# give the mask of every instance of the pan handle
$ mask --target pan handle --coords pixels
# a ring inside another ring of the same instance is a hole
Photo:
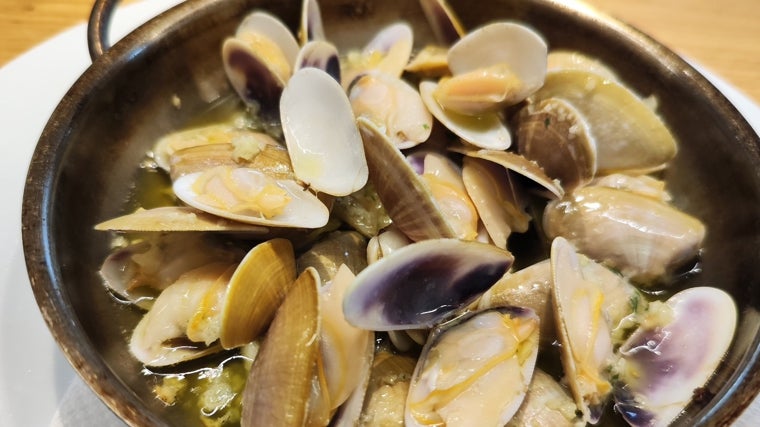
[[[93,61],[105,53],[110,47],[110,43],[108,39],[109,30],[113,14],[120,0],[95,0],[88,22],[87,35],[87,40],[90,57]]]

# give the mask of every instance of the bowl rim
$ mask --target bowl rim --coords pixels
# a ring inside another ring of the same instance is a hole
[[[22,241],[27,270],[34,296],[45,323],[70,364],[84,381],[113,412],[130,425],[163,425],[163,421],[147,411],[131,389],[121,381],[101,381],[108,377],[118,379],[95,350],[82,328],[66,294],[54,284],[61,281],[60,270],[50,249],[52,214],[49,208],[55,193],[56,175],[61,159],[61,147],[65,147],[68,125],[76,116],[101,81],[106,80],[128,61],[159,41],[163,36],[198,18],[198,12],[235,14],[255,7],[255,1],[237,0],[187,0],[153,18],[126,36],[93,62],[63,97],[48,120],[35,148],[28,170],[22,202]],[[535,5],[552,8],[610,32],[619,40],[643,48],[647,56],[657,57],[663,66],[682,75],[691,89],[699,93],[714,106],[721,119],[731,126],[738,142],[756,154],[760,152],[760,138],[732,103],[710,82],[690,64],[664,45],[631,25],[603,13],[593,7],[579,1],[545,0],[531,0]],[[698,413],[699,423],[730,424],[747,408],[760,390],[760,375],[750,375],[760,367],[760,334],[756,334],[749,350],[740,358],[738,367],[728,379],[729,385],[716,394],[711,405]]]

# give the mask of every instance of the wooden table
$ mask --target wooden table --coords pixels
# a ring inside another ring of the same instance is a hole
[[[760,0],[586,0],[591,4],[608,13],[641,29],[682,55],[692,59],[719,75],[751,97],[755,102],[760,102],[760,27]],[[0,45],[0,67],[33,46],[47,39],[68,27],[86,21],[93,0],[0,0],[0,28],[2,32],[2,41]]]

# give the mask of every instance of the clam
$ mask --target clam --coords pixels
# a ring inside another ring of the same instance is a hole
[[[544,84],[530,99],[535,103],[551,98],[561,98],[577,110],[585,121],[590,135],[596,141],[598,174],[604,174],[625,171],[646,172],[661,169],[675,156],[677,149],[675,140],[663,120],[638,96],[622,84],[612,81],[592,72],[577,70],[565,70],[548,73]]]
[[[387,256],[388,256],[396,250],[412,243],[412,241],[405,236],[401,231],[394,227],[389,227],[379,233],[370,240],[367,249],[367,260],[368,264],[372,264]]]
[[[286,26],[276,18],[264,12],[254,12],[244,19],[234,36],[225,40],[222,49],[222,55],[225,72],[232,86],[241,98],[250,106],[254,113],[259,113],[269,118],[276,117],[280,94],[293,71],[293,67],[299,48],[295,39]]]
[[[159,295],[149,311],[144,315],[133,331],[129,345],[130,353],[138,360],[147,366],[159,367],[173,365],[220,351],[220,347],[217,343],[207,344],[201,341],[193,342],[187,336],[187,330],[191,321],[202,308],[204,298],[208,292],[215,292],[214,287],[231,266],[226,263],[211,263],[189,271],[183,274]]]
[[[323,40],[313,40],[306,43],[300,50],[295,62],[295,68],[298,69],[310,67],[320,69],[326,72],[338,82],[341,81],[340,63],[337,48],[332,44]]]
[[[370,71],[378,71],[396,77],[400,77],[411,56],[414,40],[412,28],[406,22],[396,22],[381,29],[364,47],[360,52],[349,52],[342,66],[342,84],[344,88],[349,88],[356,78]]]
[[[554,310],[551,299],[551,290],[553,281],[551,264],[548,259],[539,262],[515,272],[507,273],[485,292],[478,301],[477,310],[483,310],[498,307],[514,306],[528,308],[534,311],[541,321],[541,331],[540,336],[542,345],[551,345],[556,339],[556,328],[554,316]]]
[[[619,350],[620,358],[613,371],[619,378],[615,392],[615,408],[631,426],[667,426],[673,421],[693,398],[699,388],[704,386],[717,368],[733,339],[737,321],[737,311],[734,301],[725,291],[710,287],[696,287],[683,290],[670,297],[660,309],[667,313],[655,315],[661,321],[643,325],[632,334]],[[696,345],[700,350],[693,352]]]
[[[173,132],[159,139],[153,146],[152,155],[157,165],[170,174],[172,181],[189,173],[199,172],[220,165],[235,165],[252,167],[278,179],[292,179],[294,175],[285,148],[269,134],[253,130],[256,126],[251,119],[236,114],[222,123],[188,128]]]
[[[238,26],[236,30],[235,37],[244,41],[255,43],[252,39],[265,38],[274,43],[282,52],[288,64],[293,65],[297,56],[299,49],[298,43],[288,27],[278,18],[264,11],[254,11],[245,17]]]
[[[433,326],[467,305],[499,279],[511,265],[514,257],[508,252],[490,245],[476,242],[466,242],[455,239],[433,239],[414,243],[396,250],[392,254],[369,266],[359,274],[347,293],[343,303],[343,310],[348,322],[358,327],[378,331],[425,328]]]
[[[281,180],[275,179],[254,168],[227,166],[218,166],[207,170],[182,176],[173,183],[173,189],[176,196],[185,203],[195,208],[217,216],[244,223],[278,227],[319,228],[326,224],[329,216],[328,209],[319,199],[292,180]]]
[[[641,284],[666,283],[670,275],[678,268],[697,257],[705,235],[705,226],[697,219],[659,200],[633,192],[604,187],[583,187],[561,199],[549,203],[545,210],[543,220],[544,230],[549,238],[562,236],[574,244],[580,252],[619,271],[625,276]]]
[[[222,123],[199,126],[172,132],[158,139],[154,145],[152,152],[153,158],[158,166],[167,172],[171,171],[170,159],[177,152],[187,148],[220,144],[231,144],[242,139],[254,138],[263,143],[276,143],[272,138],[265,134],[254,132],[247,128],[244,118],[236,116],[228,121]]]
[[[350,86],[349,97],[353,111],[356,117],[365,117],[375,123],[380,129],[384,129],[388,138],[400,149],[410,148],[426,141],[430,136],[433,124],[432,116],[425,106],[417,90],[399,77],[377,72],[371,72],[360,77]]]
[[[347,322],[344,316],[342,306],[345,294],[355,278],[354,274],[343,264],[332,280],[319,289],[320,313],[320,340],[321,366],[325,373],[326,392],[329,397],[330,407],[333,411],[345,402],[353,392],[362,385],[361,381],[370,370],[374,353],[374,332],[357,328]]]
[[[468,194],[463,181],[461,169],[450,159],[444,155],[433,152],[419,152],[408,157],[410,164],[421,163],[422,174],[420,176],[430,191],[436,205],[458,238],[465,240],[475,240],[478,234],[478,212]]]
[[[324,71],[313,68],[304,68],[297,71],[290,80],[280,99],[280,109],[283,131],[294,171],[298,179],[317,191],[336,196],[344,196],[359,190],[366,184],[368,173],[364,151],[349,100],[340,85]]]
[[[486,149],[503,150],[510,147],[512,140],[509,131],[504,124],[498,114],[494,113],[472,116],[462,114],[444,109],[435,98],[434,94],[438,86],[437,82],[422,81],[419,86],[419,92],[427,108],[437,120],[453,133],[469,144]]]
[[[519,114],[518,137],[518,151],[528,159],[535,161],[550,177],[559,180],[564,190],[571,191],[575,188],[589,183],[596,173],[597,165],[597,152],[596,143],[580,113],[570,103],[558,98],[549,98],[527,106]]]
[[[551,255],[553,284],[552,289],[552,302],[554,306],[557,331],[561,344],[561,359],[566,380],[585,422],[597,423],[612,389],[607,370],[613,361],[613,344],[611,338],[611,326],[605,314],[604,308],[607,297],[602,283],[590,280],[584,274],[580,259],[572,246],[563,238],[555,238],[552,244]]]
[[[151,233],[140,239],[111,252],[104,261],[99,271],[106,287],[123,299],[142,307],[147,308],[158,293],[173,283],[184,273],[207,264],[222,262],[230,264],[239,262],[244,253],[240,248],[222,244],[217,240],[199,233],[177,233],[161,234]]]
[[[477,115],[515,104],[525,99],[543,85],[546,73],[547,53],[547,45],[540,35],[528,27],[518,23],[501,21],[486,25],[469,33],[451,46],[448,55],[448,64],[453,76],[450,80],[441,83],[435,97],[444,109],[450,109],[460,113]]]
[[[348,397],[331,418],[330,425],[337,427],[353,427],[361,424],[365,399],[369,388],[372,371],[372,366],[374,362],[375,346],[375,339],[369,339],[362,355],[358,359],[365,363],[362,370],[359,375],[355,380],[356,386]],[[372,337],[375,334],[371,333]]]
[[[226,348],[234,348],[248,343],[254,340],[268,327],[278,308],[296,279],[295,255],[290,241],[279,238],[260,243],[248,252],[230,279],[223,305],[220,309],[220,342]]]
[[[577,412],[577,407],[566,389],[559,384],[553,377],[536,367],[533,373],[532,379],[526,395],[521,407],[511,420],[507,423],[505,427],[518,427],[522,426],[541,427],[580,427],[586,424],[579,419]]]
[[[174,282],[161,292],[133,332],[129,349],[137,359],[149,366],[169,366],[226,349],[238,347],[254,341],[269,324],[276,310],[295,279],[295,261],[291,243],[284,239],[274,239],[255,246],[237,265],[227,262],[212,262],[184,272]]]
[[[454,238],[455,234],[451,226],[441,212],[432,197],[430,191],[409,164],[404,156],[375,124],[368,120],[360,117],[357,122],[365,148],[371,181],[374,185],[378,196],[395,226],[412,240],[416,241],[433,238]]]
[[[482,159],[492,162],[501,166],[510,172],[510,176],[523,176],[529,184],[540,186],[540,192],[544,194],[550,199],[561,198],[564,194],[564,190],[557,182],[547,175],[541,167],[534,162],[529,160],[523,156],[512,152],[504,151],[480,149],[475,149],[468,147],[450,147],[451,151],[458,152],[467,156]]]
[[[493,243],[496,247],[506,248],[508,238],[512,231],[519,232],[527,231],[530,219],[522,209],[513,191],[507,170],[493,162],[475,157],[465,156],[463,160],[462,177],[467,193],[475,206],[479,216]]]
[[[299,276],[285,296],[275,315],[266,337],[263,342],[259,353],[250,371],[243,394],[241,426],[256,426],[302,426],[307,418],[308,399],[319,352],[319,324],[318,279],[313,269],[308,269]]]
[[[273,178],[280,179],[294,179],[294,175],[287,152],[284,148],[268,135],[256,132],[247,132],[233,139],[228,143],[220,143],[191,146],[174,151],[169,158],[170,179],[175,180],[184,175],[207,170],[216,166],[232,166],[249,167],[260,171]]]
[[[530,383],[538,351],[539,319],[531,310],[512,307],[482,311],[459,319],[455,319],[434,329],[422,351],[411,382],[406,404],[405,419],[407,426],[426,426],[431,425],[464,426],[503,425],[515,414],[521,404]]]
[[[201,231],[230,232],[248,234],[265,234],[269,230],[265,227],[239,222],[214,215],[189,207],[168,206],[149,209],[138,208],[134,212],[99,223],[95,226],[95,230],[105,230],[123,232],[168,232]]]

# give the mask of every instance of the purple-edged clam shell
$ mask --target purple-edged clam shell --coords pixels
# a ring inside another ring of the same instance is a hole
[[[697,287],[684,290],[674,295],[665,303],[672,311],[672,317],[667,324],[653,327],[641,327],[619,348],[626,368],[614,393],[616,409],[631,426],[664,426],[670,424],[692,399],[695,391],[707,382],[721,361],[733,338],[737,320],[737,310],[732,298],[723,290],[711,287]]]
[[[341,82],[341,76],[339,56],[337,49],[333,44],[323,40],[313,40],[306,43],[301,49],[295,61],[295,69],[311,67],[320,69],[326,72],[338,82]]]
[[[362,271],[346,294],[343,304],[344,314],[348,322],[358,327],[374,330],[388,330],[413,329],[433,326],[463,307],[486,290],[507,272],[513,261],[513,256],[507,251],[484,243],[462,241],[455,239],[432,239],[415,243],[399,249]]]

